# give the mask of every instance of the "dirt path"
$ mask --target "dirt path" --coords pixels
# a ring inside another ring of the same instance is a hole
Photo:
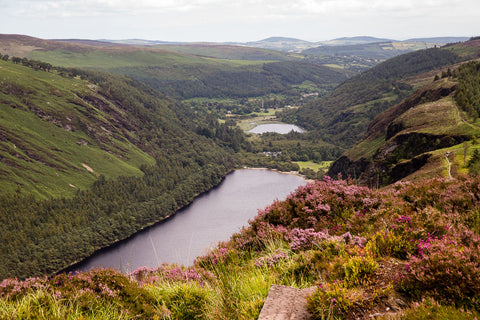
[[[314,287],[304,289],[300,289],[284,286],[272,285],[266,300],[259,316],[258,320],[308,320],[312,319],[306,308],[306,297],[314,292],[316,288]]]
[[[448,179],[452,179],[451,170],[451,163],[448,157],[450,154],[450,152],[446,152],[445,154],[445,158],[447,162],[448,167],[447,168],[448,175]]]
[[[471,127],[478,130],[480,127],[467,121],[467,120],[462,117],[459,109],[456,103],[452,97],[452,103],[456,110],[457,114],[457,116],[462,122]]]

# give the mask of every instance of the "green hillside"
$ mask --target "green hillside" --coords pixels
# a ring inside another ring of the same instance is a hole
[[[192,201],[195,196],[216,186],[234,166],[227,143],[223,149],[211,139],[193,132],[202,119],[193,120],[187,109],[142,84],[123,77],[104,73],[58,69],[30,60],[22,60],[17,63],[0,60],[0,67],[0,205],[0,279],[10,276],[25,277],[35,275],[50,274],[90,255],[96,250],[125,238],[139,230],[172,214]],[[223,141],[228,140],[230,131],[223,128]]]
[[[195,44],[172,44],[156,45],[155,47],[165,50],[207,57],[232,60],[237,60],[282,61],[296,59],[300,59],[304,56],[292,54],[290,54],[278,51],[260,48],[254,48],[246,46],[236,46],[232,45],[193,43]]]
[[[410,42],[406,41],[379,41],[374,43],[356,44],[334,45],[327,45],[309,49],[303,51],[302,54],[325,56],[343,55],[354,56],[360,58],[366,58],[380,60],[384,60],[403,54],[410,52],[434,47],[436,44],[432,43],[413,41]]]
[[[121,175],[142,177],[141,165],[151,165],[155,163],[153,155],[147,152],[137,134],[140,129],[139,119],[128,119],[128,112],[98,92],[98,87],[84,80],[62,77],[54,73],[36,71],[31,68],[0,60],[0,130],[2,138],[0,142],[1,171],[0,182],[3,192],[12,192],[18,189],[23,193],[32,193],[36,197],[45,198],[63,196],[73,196],[77,190],[89,188],[101,174],[110,179]],[[164,99],[162,107],[166,111],[170,102]]]

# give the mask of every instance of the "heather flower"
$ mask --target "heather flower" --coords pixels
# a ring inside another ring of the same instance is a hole
[[[328,239],[328,234],[326,231],[316,232],[312,229],[302,229],[296,228],[290,231],[290,237],[291,240],[289,244],[291,250],[302,250],[311,249],[315,243],[323,239]]]
[[[289,257],[288,253],[285,252],[280,249],[277,249],[273,254],[266,256],[261,257],[257,259],[256,258],[255,265],[256,267],[260,267],[271,268],[275,267],[280,261],[285,261]]]
[[[443,236],[439,238],[431,237],[418,242],[418,256],[410,256],[406,279],[403,282],[403,290],[415,297],[419,297],[423,294],[428,293],[432,295],[437,299],[446,303],[466,306],[480,310],[480,306],[476,303],[480,298],[480,259],[480,248],[477,246],[466,246],[462,244],[457,240],[447,236]]]

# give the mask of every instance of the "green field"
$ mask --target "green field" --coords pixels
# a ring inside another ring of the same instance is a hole
[[[333,161],[323,161],[319,163],[314,162],[310,161],[295,161],[294,163],[298,164],[301,170],[306,168],[311,169],[316,171],[321,170],[326,172],[330,166],[332,162]]]

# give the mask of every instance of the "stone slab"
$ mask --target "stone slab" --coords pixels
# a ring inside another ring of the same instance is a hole
[[[299,289],[287,286],[271,285],[269,292],[259,316],[258,320],[308,320],[312,319],[306,308],[306,297],[314,292],[316,288],[314,287],[303,289]]]

